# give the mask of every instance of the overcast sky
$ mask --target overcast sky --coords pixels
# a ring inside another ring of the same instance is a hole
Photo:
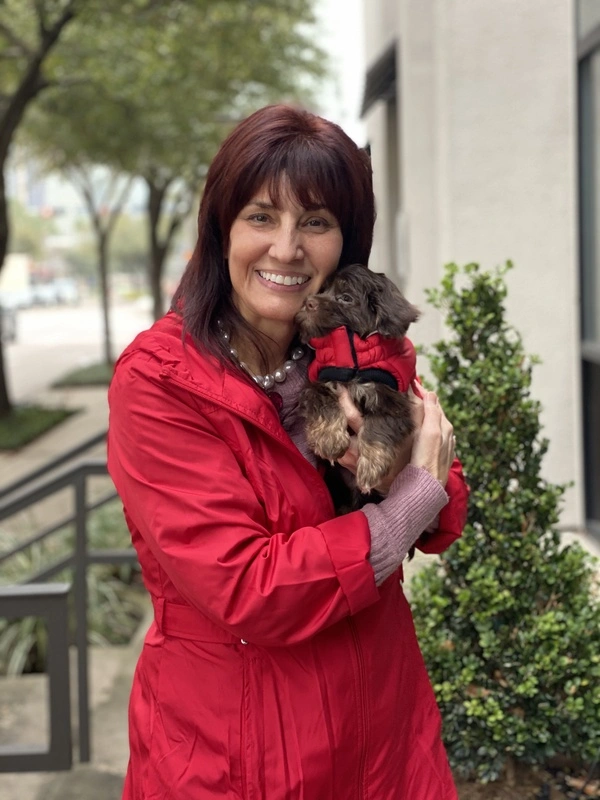
[[[315,6],[322,24],[322,47],[329,53],[334,73],[334,77],[329,86],[324,86],[324,91],[320,99],[323,115],[341,125],[348,134],[361,146],[365,144],[365,134],[364,127],[359,118],[364,82],[365,68],[362,0],[316,0]]]

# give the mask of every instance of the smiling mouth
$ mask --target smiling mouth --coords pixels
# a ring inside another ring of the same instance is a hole
[[[293,276],[259,270],[258,273],[264,280],[280,285],[285,285],[289,286],[294,285],[302,285],[311,279],[307,276],[299,276],[297,275]]]

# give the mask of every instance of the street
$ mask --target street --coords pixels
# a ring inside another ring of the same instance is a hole
[[[103,358],[103,328],[99,302],[88,301],[76,307],[59,306],[47,308],[40,307],[18,310],[16,343],[5,345],[4,350],[9,391],[12,400],[19,402],[33,401],[37,394],[70,370],[97,362]],[[135,303],[125,304],[121,303],[113,308],[111,314],[111,329],[115,358],[138,332],[151,325],[151,314],[146,304]]]

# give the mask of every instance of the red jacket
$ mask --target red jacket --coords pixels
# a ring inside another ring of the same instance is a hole
[[[315,351],[315,357],[309,367],[309,377],[310,381],[336,380],[345,382],[359,376],[364,380],[373,380],[387,383],[392,388],[405,393],[416,378],[416,355],[414,347],[408,338],[398,339],[383,337],[377,332],[363,339],[345,327],[338,327],[324,337],[317,337],[310,340],[309,344]]]
[[[180,321],[172,312],[136,339],[119,360],[110,390],[109,471],[122,498],[129,527],[156,613],[137,666],[130,703],[130,761],[123,797],[127,800],[407,800],[457,800],[440,737],[440,718],[415,636],[410,612],[397,574],[378,588],[368,559],[370,536],[365,516],[359,511],[335,519],[329,494],[317,470],[303,458],[281,426],[275,408],[261,390],[198,353],[189,339],[182,346]],[[464,518],[466,491],[458,482],[450,500]],[[429,535],[430,551],[446,545]]]

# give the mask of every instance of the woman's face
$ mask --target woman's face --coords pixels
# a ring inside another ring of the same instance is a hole
[[[332,213],[324,208],[306,210],[299,206],[291,193],[284,188],[281,194],[280,207],[275,207],[266,188],[261,189],[238,214],[230,230],[227,255],[235,305],[244,318],[256,328],[272,335],[278,326],[284,325],[289,328],[307,296],[318,292],[326,279],[337,267],[342,250],[343,238],[338,222]]]

